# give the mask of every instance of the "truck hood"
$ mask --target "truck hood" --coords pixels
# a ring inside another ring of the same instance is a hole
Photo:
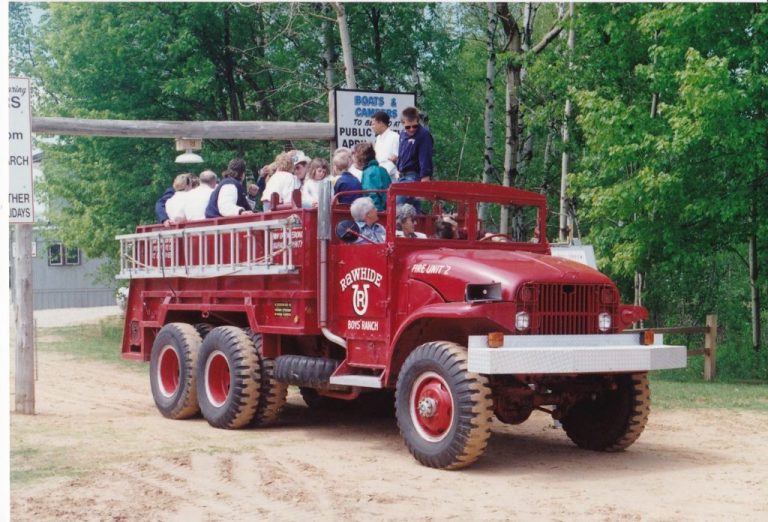
[[[533,253],[498,250],[472,250],[438,249],[431,251],[421,251],[408,255],[405,268],[409,278],[427,283],[433,287],[448,301],[463,301],[467,283],[476,284],[501,283],[503,301],[512,301],[520,285],[531,282],[541,283],[608,284],[612,285],[612,281],[606,276],[588,266],[562,258]]]

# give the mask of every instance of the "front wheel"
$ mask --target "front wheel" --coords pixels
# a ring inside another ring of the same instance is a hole
[[[466,349],[451,342],[438,341],[424,344],[416,348],[405,361],[398,378],[395,401],[397,421],[402,436],[411,454],[421,463],[427,466],[443,469],[459,469],[472,463],[480,457],[485,450],[490,433],[492,410],[491,393],[485,376],[468,371]]]
[[[599,451],[621,451],[635,442],[643,431],[647,421],[650,409],[650,392],[646,373],[618,375],[615,381],[615,385],[578,402],[569,408],[561,420],[563,428],[569,438],[578,446],[584,449]]]

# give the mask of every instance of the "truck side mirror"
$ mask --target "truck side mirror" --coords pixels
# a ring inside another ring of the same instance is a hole
[[[357,224],[352,220],[345,220],[338,223],[335,229],[337,237],[342,241],[346,243],[352,243],[357,241],[360,236],[360,230]]]

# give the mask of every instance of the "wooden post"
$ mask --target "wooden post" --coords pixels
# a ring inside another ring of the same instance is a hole
[[[16,304],[17,310],[16,339],[15,399],[15,412],[23,414],[35,414],[35,371],[33,337],[33,303],[32,280],[32,263],[31,250],[33,235],[32,224],[16,224],[15,229],[15,241],[16,247],[14,255]]]
[[[716,359],[717,337],[717,315],[707,315],[706,320],[706,325],[708,329],[707,333],[705,334],[704,359],[704,381],[713,381],[716,375]]]

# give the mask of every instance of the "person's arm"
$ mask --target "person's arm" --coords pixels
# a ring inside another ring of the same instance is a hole
[[[432,136],[427,132],[425,132],[419,145],[418,160],[419,162],[421,181],[430,181],[433,173],[433,164],[432,160],[433,152],[433,143]]]
[[[223,216],[235,216],[240,214],[242,209],[237,204],[237,188],[233,185],[229,184],[221,187],[218,196],[218,201],[217,199],[219,213]]]
[[[399,151],[399,135],[393,131],[389,134],[388,151],[388,159],[393,162],[397,162]]]
[[[162,196],[158,199],[155,205],[155,210],[158,223],[165,224],[170,221],[165,207],[168,200],[175,194],[175,190],[171,187],[164,192]]]

